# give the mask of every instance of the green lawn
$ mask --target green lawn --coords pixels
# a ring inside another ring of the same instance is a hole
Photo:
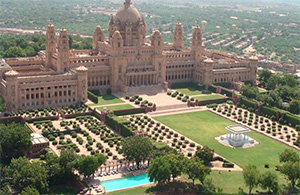
[[[97,107],[98,110],[101,111],[105,108],[107,108],[109,110],[118,110],[127,109],[134,108],[132,105],[128,104],[122,104],[124,105],[109,106],[101,107]]]
[[[186,136],[198,143],[202,145],[206,145],[212,148],[219,154],[232,161],[242,167],[248,164],[253,164],[257,165],[259,169],[264,169],[264,164],[268,163],[272,169],[279,164],[278,158],[278,154],[289,147],[260,134],[253,131],[247,134],[260,143],[254,147],[246,149],[240,148],[233,149],[225,146],[220,143],[214,138],[227,133],[225,129],[226,126],[235,124],[235,123],[221,117],[208,111],[202,111],[200,112],[195,112],[183,114],[155,117],[155,119],[161,122]]]
[[[177,91],[186,95],[190,96],[194,95],[198,95],[202,94],[202,91],[200,90],[198,90],[192,87],[188,87],[186,88],[182,88],[174,89]]]
[[[149,194],[145,191],[149,188],[151,187],[147,186],[142,186],[140,187],[127,189],[119,191],[109,193],[109,194],[114,195],[128,195],[133,194],[131,195],[136,195]],[[151,192],[150,194],[152,194]]]
[[[195,99],[202,100],[206,100],[217,99],[224,98],[224,96],[219,94],[216,94],[212,95],[207,95],[194,97]]]
[[[177,131],[202,145],[206,145],[215,150],[215,152],[242,167],[244,167],[249,164],[255,164],[261,172],[268,170],[278,173],[280,183],[284,183],[285,181],[282,176],[275,170],[275,166],[280,164],[278,156],[284,149],[290,148],[289,147],[256,132],[251,132],[247,134],[260,143],[254,147],[246,149],[240,148],[232,149],[221,144],[214,138],[227,133],[225,129],[226,126],[236,124],[232,122],[208,111],[202,111],[200,112],[196,112],[165,116],[155,117],[153,118]],[[211,176],[214,182],[219,186],[223,188],[225,193],[236,193],[240,186],[244,188],[242,174],[241,172],[233,172],[229,173],[225,172],[217,173],[219,172],[212,172]],[[268,169],[264,168],[264,164],[269,164],[270,168]]]
[[[106,95],[98,96],[98,104],[89,104],[89,106],[103,105],[114,104],[119,103],[123,103],[125,102],[115,96],[110,94],[111,95]]]

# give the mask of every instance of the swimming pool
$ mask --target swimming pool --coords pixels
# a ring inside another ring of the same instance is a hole
[[[149,179],[147,173],[144,174],[133,176],[123,178],[114,180],[112,180],[101,182],[101,185],[104,186],[107,192],[128,188],[141,185],[152,183]]]

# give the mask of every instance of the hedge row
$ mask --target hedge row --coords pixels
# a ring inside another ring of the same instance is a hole
[[[197,84],[199,83],[191,82],[182,82],[180,83],[175,83],[171,85],[171,89],[186,88],[190,87],[195,89],[198,90],[203,90],[204,88],[204,86],[202,85]]]
[[[217,88],[212,86],[210,86],[209,85],[208,90],[215,93],[217,92]]]
[[[229,98],[221,98],[223,99],[219,99],[205,100],[199,101],[199,105],[198,103],[199,106],[204,106],[205,105],[217,103],[217,104],[226,102],[226,101],[231,99]]]
[[[56,116],[47,116],[49,117],[45,117],[33,118],[25,118],[25,121],[30,123],[39,121],[50,120],[56,120],[60,117]]]
[[[7,124],[14,123],[12,122],[18,123],[23,121],[21,119],[23,118],[20,116],[14,116],[12,117],[1,117],[0,119],[0,123]]]
[[[275,108],[270,107],[266,106],[261,106],[260,112],[265,115],[267,115],[270,117],[275,116],[273,117],[277,117],[277,113],[280,113],[286,121],[289,125],[289,123],[294,127],[300,124],[300,118],[294,115],[287,113],[286,111]],[[253,101],[250,100],[245,97],[242,97],[240,103],[240,105],[244,105],[249,108],[254,108],[255,110],[255,105],[258,104],[257,102]]]
[[[223,87],[228,88],[230,88],[231,87],[231,83],[215,83],[214,85]]]
[[[97,104],[98,102],[98,96],[97,96],[93,93],[89,91],[88,92],[88,99],[89,99],[95,103]]]
[[[222,95],[225,94],[229,97],[232,97],[233,96],[232,92],[224,89],[221,89],[221,93]]]
[[[67,135],[73,133],[71,132],[81,133],[82,129],[81,131],[81,128],[77,128],[75,129],[62,131],[49,133],[42,133],[43,136],[46,137],[50,134],[52,135],[57,133],[58,134],[62,134]]]
[[[289,124],[290,123],[295,127],[297,126],[295,125],[300,125],[300,118],[290,114],[286,114],[286,120]]]
[[[241,105],[245,105],[247,107],[255,108],[256,102],[254,101],[252,101],[244,97],[242,97],[240,103]]]
[[[132,109],[116,110],[114,112],[115,115],[118,116],[129,115],[136,114],[145,113],[145,109],[143,108],[132,108]]]
[[[279,112],[280,112],[280,110],[273,108],[265,106],[262,106],[261,108],[261,112],[270,116],[275,116],[276,118],[276,113]]]
[[[94,113],[92,112],[86,112],[82,113],[77,113],[71,114],[67,114],[64,116],[66,119],[75,118],[79,116],[93,115],[92,114]]]
[[[125,137],[132,136],[132,129],[127,126],[130,122],[128,120],[124,119],[120,119],[118,116],[114,115],[110,116],[111,115],[106,115],[106,122],[105,120],[106,125],[115,130],[116,131],[118,131],[119,130],[121,135]]]

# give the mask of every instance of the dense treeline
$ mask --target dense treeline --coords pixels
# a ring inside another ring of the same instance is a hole
[[[30,35],[21,35],[5,34],[1,34],[0,37],[0,58],[3,57],[22,57],[35,56],[41,50],[45,50],[45,35],[36,35],[38,34]],[[91,49],[92,47],[92,39],[90,38],[82,38],[78,36],[69,36],[69,42],[70,48],[77,49]]]
[[[259,93],[258,89],[249,85],[244,85],[241,89],[242,94],[249,98],[256,99],[260,101],[269,106],[273,106],[282,109],[286,109],[292,113],[296,114],[300,114],[300,89],[297,85],[297,79],[295,75],[289,74],[278,75],[274,74],[268,70],[265,69],[259,72],[259,82],[260,82],[259,86],[267,89],[270,91],[267,93]],[[284,104],[284,102],[288,103],[288,106]]]

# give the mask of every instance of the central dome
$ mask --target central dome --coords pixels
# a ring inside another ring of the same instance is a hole
[[[139,22],[140,18],[140,14],[137,9],[136,9],[134,5],[131,4],[130,0],[126,0],[123,6],[119,8],[119,9],[116,14],[116,21],[120,22],[122,24],[127,23],[131,23],[135,24]]]

